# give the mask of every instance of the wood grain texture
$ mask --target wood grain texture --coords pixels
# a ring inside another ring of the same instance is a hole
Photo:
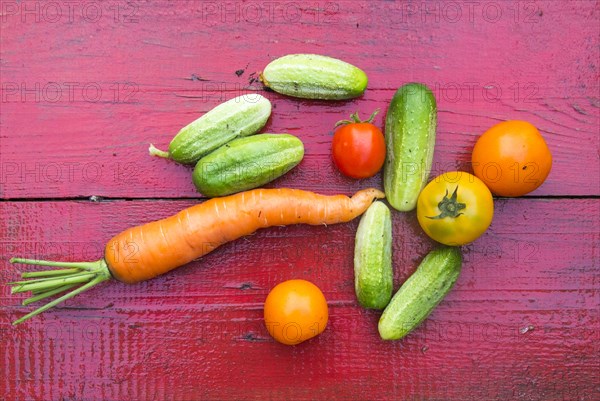
[[[273,101],[273,114],[264,132],[289,132],[303,139],[307,156],[297,168],[268,186],[294,187],[328,194],[351,193],[368,186],[381,187],[381,175],[359,182],[342,177],[329,157],[333,124],[358,109],[363,116],[380,107],[383,115],[395,90],[405,82],[418,81],[430,85],[438,101],[438,131],[433,174],[456,169],[469,170],[470,153],[478,135],[498,121],[524,118],[539,127],[555,158],[549,179],[527,198],[496,200],[496,216],[488,233],[464,249],[465,265],[455,288],[419,329],[400,342],[382,342],[376,330],[379,313],[359,308],[354,295],[352,264],[353,241],[358,221],[326,228],[301,226],[271,228],[226,245],[201,259],[159,278],[133,286],[110,281],[25,324],[13,328],[9,323],[29,311],[2,285],[0,295],[0,400],[283,400],[526,401],[600,400],[600,93],[600,8],[597,1],[466,2],[416,1],[312,1],[308,2],[147,0],[74,1],[0,0],[0,282],[14,281],[23,267],[7,263],[12,255],[64,260],[100,259],[106,240],[125,228],[172,214],[198,201],[191,179],[191,168],[147,156],[149,142],[164,148],[180,127],[233,96],[259,92]],[[262,89],[255,76],[271,59],[297,51],[335,56],[363,68],[369,77],[369,88],[360,99],[334,103],[290,99]],[[269,337],[261,320],[263,300],[274,285],[289,278],[306,278],[322,288],[330,306],[330,325],[321,336],[295,347],[282,347]],[[421,232],[414,214],[393,213],[395,290],[435,244]],[[72,200],[92,196],[132,199],[97,202]]]
[[[600,195],[600,182],[588,178],[600,174],[598,159],[600,114],[598,75],[598,10],[596,2],[552,2],[493,3],[359,2],[278,3],[269,14],[269,2],[113,2],[101,5],[97,21],[89,15],[93,7],[73,6],[73,16],[40,6],[36,14],[33,0],[29,7],[4,4],[2,48],[2,162],[0,166],[0,198],[46,198],[90,196],[123,197],[198,197],[190,180],[191,169],[147,156],[149,142],[164,148],[180,128],[222,102],[240,94],[260,91],[272,101],[275,109],[265,132],[289,132],[298,136],[306,143],[306,159],[296,171],[280,180],[277,184],[334,193],[351,191],[381,182],[379,176],[365,182],[350,182],[334,169],[330,156],[330,135],[335,122],[358,110],[368,116],[376,107],[385,111],[394,92],[403,82],[418,81],[429,85],[438,99],[439,127],[434,169],[437,173],[458,168],[469,169],[470,153],[477,136],[502,119],[526,119],[539,127],[553,152],[555,163],[549,179],[534,195]],[[364,69],[370,78],[368,90],[361,99],[343,102],[298,101],[265,91],[251,79],[273,58],[293,52],[320,52],[344,59]]]
[[[538,200],[516,199],[497,201],[497,214],[490,230],[475,243],[464,248],[465,263],[457,286],[425,323],[402,342],[382,342],[376,330],[379,313],[362,309],[354,298],[352,252],[357,222],[327,227],[292,226],[268,229],[224,246],[200,260],[154,280],[130,286],[112,281],[26,324],[13,328],[9,324],[29,308],[15,306],[18,298],[2,288],[0,326],[3,346],[0,356],[1,383],[9,399],[55,399],[66,396],[76,399],[326,399],[487,400],[595,400],[598,396],[600,300],[598,254],[600,209],[597,200]],[[15,278],[23,267],[7,264],[8,257],[18,255],[72,260],[101,258],[103,243],[123,228],[169,215],[189,205],[192,201],[114,201],[110,202],[12,202],[0,204],[0,213],[11,218],[0,223],[4,283]],[[300,277],[313,281],[322,288],[330,305],[331,323],[322,336],[296,347],[280,346],[269,337],[262,323],[262,304],[270,288],[280,281]],[[434,246],[420,230],[414,214],[395,214],[393,219],[395,289],[413,272],[421,258]],[[556,216],[555,208],[564,206],[565,212]]]

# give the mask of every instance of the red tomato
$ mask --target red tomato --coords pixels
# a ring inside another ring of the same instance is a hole
[[[385,159],[386,149],[384,137],[380,129],[371,123],[377,111],[366,121],[360,121],[356,113],[352,115],[352,121],[343,121],[339,123],[343,124],[336,131],[333,138],[332,149],[332,153],[334,162],[340,171],[345,175],[357,179],[370,177],[376,174],[382,167]]]

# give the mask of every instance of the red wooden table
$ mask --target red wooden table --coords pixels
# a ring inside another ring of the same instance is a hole
[[[76,261],[100,259],[105,241],[127,227],[167,216],[200,200],[190,181],[190,168],[147,156],[150,141],[163,148],[178,129],[227,98],[259,90],[272,101],[274,110],[266,131],[294,133],[304,141],[307,155],[298,168],[269,186],[302,188],[328,194],[349,193],[368,186],[381,186],[381,176],[356,182],[342,177],[329,158],[333,124],[358,109],[365,116],[377,107],[384,111],[397,86],[415,80],[430,85],[438,100],[438,136],[433,173],[469,168],[470,153],[477,136],[499,120],[524,119],[538,126],[553,152],[554,166],[546,184],[523,199],[496,199],[496,215],[488,233],[464,249],[465,265],[455,288],[422,326],[404,340],[384,343],[377,335],[378,313],[358,307],[353,290],[353,238],[358,222],[329,227],[295,226],[269,229],[227,245],[200,260],[157,279],[133,287],[110,281],[16,328],[9,324],[29,310],[3,285],[0,294],[0,400],[105,400],[296,399],[359,400],[363,399],[426,400],[600,400],[599,132],[600,122],[599,65],[600,6],[596,1],[369,2],[365,1],[256,2],[170,1],[65,1],[1,0],[0,241],[0,282],[15,280],[23,267],[7,263],[11,255]],[[369,87],[362,98],[343,102],[299,101],[264,91],[253,79],[271,59],[294,52],[330,54],[359,66],[369,75]],[[290,278],[307,278],[322,288],[330,304],[330,324],[322,336],[292,348],[270,339],[261,321],[263,300],[274,284]],[[414,212],[393,214],[395,289],[413,272],[421,258],[435,245],[419,229]]]

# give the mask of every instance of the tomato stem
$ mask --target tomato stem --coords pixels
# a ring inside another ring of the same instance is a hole
[[[365,122],[370,123],[372,123],[377,114],[379,113],[380,109],[376,109]]]
[[[438,204],[438,208],[441,212],[439,215],[431,217],[432,216],[426,216],[427,218],[432,219],[442,219],[446,217],[455,218],[459,216],[464,213],[460,212],[460,211],[466,208],[466,204],[457,201],[457,195],[458,187],[457,185],[454,191],[450,198],[448,198],[448,191],[447,189],[443,199]]]
[[[361,120],[359,116],[358,111],[350,115],[350,119],[348,120],[342,120],[338,121],[335,125],[335,129],[336,128],[342,125],[358,123],[372,123],[376,115],[379,113],[380,109],[376,109],[370,116],[367,120]]]

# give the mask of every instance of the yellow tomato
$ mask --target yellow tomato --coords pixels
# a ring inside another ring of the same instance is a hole
[[[446,245],[455,246],[463,245],[472,242],[483,234],[492,222],[494,208],[492,194],[485,184],[478,178],[468,173],[457,171],[443,174],[437,177],[427,184],[420,194],[417,203],[417,215],[419,223],[427,235],[436,241]]]

